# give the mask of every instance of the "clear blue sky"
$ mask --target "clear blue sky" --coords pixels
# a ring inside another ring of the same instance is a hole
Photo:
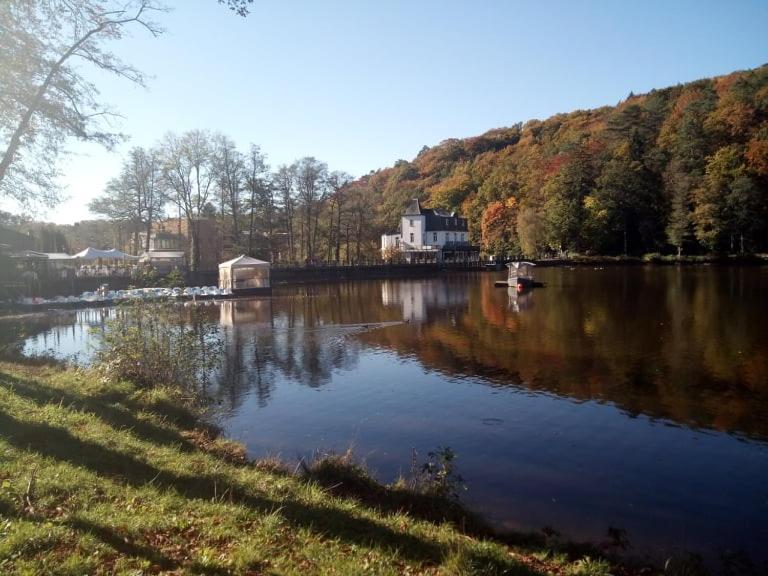
[[[122,154],[133,145],[150,146],[166,132],[205,128],[228,133],[244,150],[251,142],[261,145],[273,166],[310,154],[356,176],[416,155],[420,148],[450,137],[467,137],[493,128],[561,112],[615,103],[629,94],[768,63],[768,1],[526,1],[334,1],[256,0],[249,18],[239,18],[212,0],[169,0],[174,11],[159,18],[168,32],[156,40],[140,32],[114,46],[119,54],[152,76],[147,91],[118,80],[97,78],[104,98],[125,117],[120,127],[131,139],[114,154],[90,146],[72,145],[75,155],[62,165],[69,200],[40,218],[65,223],[89,217],[86,205],[119,170]]]

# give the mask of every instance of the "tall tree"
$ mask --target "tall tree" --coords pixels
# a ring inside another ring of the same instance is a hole
[[[568,158],[557,173],[546,182],[542,190],[545,199],[544,208],[546,217],[545,224],[546,235],[550,248],[560,252],[580,249],[585,219],[584,201],[591,189],[592,183],[591,173],[587,158],[582,153],[575,153],[572,157]]]
[[[264,194],[264,188],[270,187],[270,198],[272,188],[268,173],[269,169],[266,163],[265,157],[259,146],[252,144],[245,160],[245,186],[248,193],[248,254],[254,255],[254,242],[260,204],[260,200]],[[273,223],[270,218],[269,225],[270,250],[272,249]]]
[[[284,218],[285,228],[288,238],[288,261],[292,263],[296,262],[295,229],[296,220],[295,215],[296,201],[295,197],[296,169],[295,165],[281,165],[272,176],[272,184],[276,190],[281,204],[282,212]]]
[[[245,160],[242,155],[237,149],[233,140],[225,135],[218,134],[214,137],[213,148],[213,168],[220,197],[220,207],[222,219],[220,226],[222,234],[226,234],[229,228],[229,237],[234,251],[239,252],[242,247],[242,240],[240,230],[241,206],[241,196],[245,175]],[[228,215],[231,223],[227,226],[225,220]]]
[[[689,174],[680,169],[679,164],[673,161],[669,165],[665,175],[665,187],[671,197],[669,214],[665,231],[669,243],[676,248],[678,258],[682,255],[684,245],[691,237],[692,214],[690,197],[692,189],[691,178]]]
[[[351,175],[347,173],[338,171],[334,171],[329,174],[328,183],[331,193],[331,205],[329,225],[328,248],[329,257],[333,248],[335,252],[335,261],[340,263],[341,245],[342,215],[347,205],[347,188],[353,179]]]
[[[301,214],[301,226],[302,254],[308,261],[313,261],[316,256],[318,221],[321,207],[326,198],[327,190],[327,178],[328,172],[326,164],[312,157],[304,157],[294,164],[296,179],[297,198],[300,204]]]
[[[497,255],[516,255],[520,253],[520,249],[514,225],[518,216],[518,206],[515,197],[510,197],[504,202],[498,201],[490,203],[482,215],[481,226],[483,247],[489,253]]]
[[[141,27],[156,37],[162,30],[148,19],[148,14],[161,9],[151,0],[120,2],[109,0],[4,0],[0,6],[0,96],[0,194],[24,204],[38,202],[52,206],[59,199],[54,184],[57,173],[55,161],[67,138],[72,137],[110,147],[122,138],[109,130],[108,118],[113,114],[99,101],[97,87],[85,78],[85,71],[89,66],[143,85],[144,77],[138,70],[120,60],[107,46],[120,39],[129,27]]]
[[[700,243],[712,252],[724,249],[729,235],[731,251],[734,245],[732,231],[733,223],[733,186],[736,181],[746,177],[743,159],[739,145],[729,145],[720,148],[708,159],[703,182],[696,190],[694,196],[695,207],[693,216],[696,236]],[[743,195],[747,188],[742,181],[736,188],[736,195]]]
[[[207,131],[193,130],[182,135],[168,134],[162,143],[163,167],[163,175],[173,199],[179,207],[186,220],[190,238],[190,268],[194,271],[199,270],[200,256],[199,220],[208,214],[210,205],[209,201],[212,191],[212,186],[216,173],[214,169],[212,136]]]
[[[163,185],[159,152],[138,147],[131,150],[122,167],[120,175],[109,182],[103,195],[93,200],[89,206],[91,212],[104,215],[116,222],[120,222],[133,233],[133,244],[132,249],[136,254],[142,247],[139,241],[139,232],[144,230],[145,236],[143,249],[148,251],[152,225],[161,215],[166,199]]]

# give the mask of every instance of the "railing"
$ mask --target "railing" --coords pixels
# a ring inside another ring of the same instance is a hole
[[[75,270],[75,276],[78,278],[100,278],[123,277],[130,277],[138,273],[138,269],[115,267],[96,267],[94,268],[82,268]]]

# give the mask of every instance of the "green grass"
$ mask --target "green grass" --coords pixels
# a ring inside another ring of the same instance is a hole
[[[450,574],[525,575],[555,573],[593,574],[575,557],[549,562],[541,551],[505,545],[485,533],[481,522],[454,505],[442,506],[427,495],[409,494],[401,488],[380,486],[359,466],[336,461],[317,462],[296,475],[277,462],[248,462],[240,445],[215,437],[170,389],[140,390],[127,382],[115,383],[98,378],[94,372],[48,366],[26,366],[0,363],[0,574]]]

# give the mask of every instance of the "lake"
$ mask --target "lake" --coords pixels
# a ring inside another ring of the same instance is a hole
[[[610,528],[626,531],[631,553],[661,558],[678,550],[692,550],[712,559],[746,553],[758,562],[768,561],[768,331],[768,267],[638,267],[542,268],[536,274],[547,286],[522,294],[492,284],[502,273],[458,273],[417,280],[390,280],[276,288],[273,297],[202,304],[210,321],[218,324],[227,344],[220,373],[210,391],[215,400],[217,420],[229,436],[244,443],[252,456],[277,455],[290,460],[310,456],[317,450],[353,450],[385,482],[409,471],[413,449],[423,461],[430,450],[450,446],[467,488],[461,499],[503,528],[533,530],[551,527],[569,538],[605,542]],[[113,309],[96,308],[3,320],[2,331],[22,339],[26,353],[46,352],[87,360],[91,326],[101,326]]]

